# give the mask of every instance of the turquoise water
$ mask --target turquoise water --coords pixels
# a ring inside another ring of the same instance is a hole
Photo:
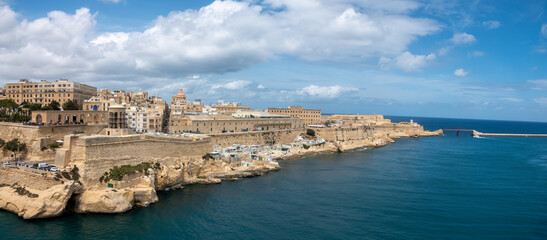
[[[465,134],[448,133],[440,137],[402,139],[385,147],[356,152],[309,157],[281,162],[282,170],[257,177],[214,185],[195,185],[179,190],[159,194],[160,202],[145,208],[137,208],[125,214],[115,215],[88,214],[84,215],[68,214],[55,219],[32,221],[25,221],[10,213],[0,211],[0,239],[103,239],[107,238],[128,239],[334,239],[547,239],[547,138],[502,138],[498,137],[474,138]],[[536,123],[420,118],[412,118],[429,129],[449,127],[468,127],[484,132],[514,132],[547,133],[547,123]],[[410,119],[391,117],[398,121]]]

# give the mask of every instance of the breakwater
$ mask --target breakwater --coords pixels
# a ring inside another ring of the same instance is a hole
[[[475,136],[484,136],[503,137],[547,137],[547,134],[528,134],[510,133],[484,133],[473,130],[472,135]]]

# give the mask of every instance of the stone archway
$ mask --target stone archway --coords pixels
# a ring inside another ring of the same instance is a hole
[[[69,123],[70,119],[70,118],[69,114],[67,114],[65,115],[65,119],[64,123],[67,124]]]
[[[62,118],[61,114],[58,114],[58,118],[57,123],[61,123],[62,119]]]
[[[77,115],[75,114],[73,114],[72,119],[72,123],[74,123],[78,122],[77,119]]]
[[[42,123],[43,119],[42,121],[42,115],[41,114],[37,114],[36,117],[36,123]]]
[[[99,115],[95,114],[93,116],[93,120],[96,124],[98,121],[98,116]]]
[[[83,113],[82,115],[81,113],[79,122],[83,124],[84,123],[85,123],[84,119],[85,117]]]

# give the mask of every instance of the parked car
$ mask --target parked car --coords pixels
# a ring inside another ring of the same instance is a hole
[[[3,165],[9,165],[11,164],[7,161],[3,162]]]
[[[51,167],[49,170],[52,172],[58,172],[61,170],[55,167]]]

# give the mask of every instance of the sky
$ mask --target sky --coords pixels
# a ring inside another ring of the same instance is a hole
[[[325,113],[368,114],[531,121],[547,122],[547,0],[506,1],[502,0],[430,0],[254,0],[240,1],[170,0],[154,1],[132,0],[0,0],[0,85],[24,79],[45,80],[67,79],[101,88],[134,91],[141,89],[168,101],[182,87],[189,100],[200,99],[207,105],[221,99],[227,102],[237,101],[254,108],[281,107],[301,105],[307,108],[320,108]]]

